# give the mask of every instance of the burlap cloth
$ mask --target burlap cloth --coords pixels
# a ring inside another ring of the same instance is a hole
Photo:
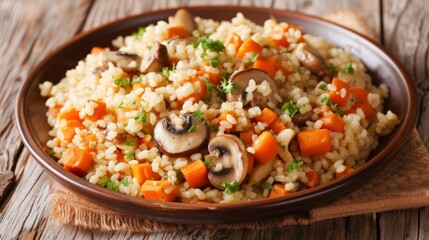
[[[341,217],[399,209],[413,208],[425,206],[429,206],[429,182],[427,178],[429,174],[429,154],[415,129],[402,150],[392,162],[377,176],[361,187],[329,204],[314,208],[302,214],[290,215],[262,221],[237,224],[195,225],[170,224],[129,216],[104,208],[85,200],[57,185],[52,188],[52,207],[50,215],[59,223],[79,226],[91,229],[99,229],[103,231],[112,231],[119,230],[148,233],[162,231],[190,230],[199,228],[232,229],[259,229],[301,224],[307,224],[317,221]],[[349,10],[341,10],[323,16],[328,20],[342,24],[375,39],[370,29],[364,20],[354,12]]]

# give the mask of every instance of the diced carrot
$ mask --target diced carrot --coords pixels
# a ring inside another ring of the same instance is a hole
[[[269,40],[270,44],[271,45],[276,48],[279,48],[277,47],[282,46],[286,48],[289,46],[289,42],[288,42],[286,37],[283,34],[282,37],[278,39],[272,38]]]
[[[221,79],[218,74],[216,74],[214,73],[201,70],[197,72],[198,77],[199,76],[204,76],[208,78],[206,79],[215,85],[219,85],[221,83]]]
[[[180,169],[183,175],[183,176],[186,180],[191,188],[201,187],[205,186],[209,184],[208,173],[208,171],[206,165],[199,159],[185,166]]]
[[[126,111],[123,109],[116,109],[116,115],[117,121],[118,123],[122,123],[127,124],[128,122],[128,117],[126,117]]]
[[[83,140],[83,144],[84,148],[89,150],[90,151],[96,151],[97,140],[96,135],[92,134],[89,135],[84,137]]]
[[[306,173],[306,175],[308,180],[305,184],[306,188],[310,188],[315,187],[319,185],[320,185],[320,178],[317,172],[313,170]]]
[[[93,160],[89,150],[85,149],[81,149],[76,147],[70,147],[65,151],[63,159],[64,165],[63,163],[64,169],[77,175],[81,177],[86,175],[88,171],[89,171],[93,164]]]
[[[117,162],[125,162],[125,157],[123,153],[119,150],[115,150],[114,152],[117,156],[116,158]]]
[[[180,26],[176,26],[168,28],[168,38],[170,39],[175,37],[179,37],[183,38],[190,37],[191,35],[184,27]]]
[[[341,80],[335,77],[334,77],[332,81],[332,84],[336,87],[336,91],[331,91],[329,95],[329,99],[332,103],[337,104],[341,107],[342,107],[347,103],[349,96],[349,88],[348,83]],[[345,94],[342,96],[341,92],[344,91],[341,89],[345,89]]]
[[[245,146],[249,146],[252,145],[253,141],[252,137],[253,135],[252,133],[246,132],[240,132],[240,138],[243,142]]]
[[[273,188],[270,192],[268,197],[270,198],[274,198],[284,196],[291,193],[291,191],[289,191],[285,190],[285,188],[284,184],[275,184],[274,183]]]
[[[264,71],[270,75],[273,79],[276,72],[277,60],[273,57],[265,57],[259,56],[255,61],[253,64],[253,68],[259,69]]]
[[[60,111],[63,106],[61,105],[55,105],[54,107],[50,107],[48,110],[49,117],[50,116],[54,118],[56,118],[58,115]]]
[[[228,36],[226,40],[226,44],[232,44],[234,45],[236,50],[239,49],[243,42],[238,34],[234,33],[235,32],[230,32],[230,34]]]
[[[147,163],[142,163],[131,165],[131,170],[132,176],[136,178],[140,185],[142,185],[145,181],[150,180],[160,180],[161,178],[161,176],[157,173],[153,171],[152,172],[152,168],[151,164],[146,162]]]
[[[78,112],[75,108],[71,108],[69,109],[59,113],[59,118],[60,120],[64,119],[69,120],[76,120],[81,122],[82,121],[80,117],[79,116],[79,110]]]
[[[286,126],[280,118],[281,117],[276,117],[272,123],[268,126],[268,129],[272,130],[275,134],[279,134],[282,131],[286,129]]]
[[[106,103],[102,102],[103,101],[89,100],[91,102],[95,102],[97,105],[98,106],[94,108],[94,111],[92,115],[90,116],[88,115],[85,117],[91,120],[94,121],[101,119],[106,113]]]
[[[276,156],[280,150],[280,147],[276,139],[270,132],[266,131],[261,134],[258,137],[252,145],[252,148],[255,149],[254,157],[256,161],[262,164],[266,163]]]
[[[298,134],[297,138],[301,154],[303,156],[322,155],[331,150],[331,145],[330,130],[326,129],[317,129],[311,130],[302,131]]]
[[[178,190],[176,186],[174,186],[169,182],[165,180],[160,181],[150,180],[146,180],[142,186],[141,191],[143,195],[146,199],[157,200],[161,201],[172,202],[176,200],[178,196]]]
[[[322,128],[331,130],[332,131],[337,132],[344,133],[344,129],[345,123],[342,117],[336,114],[330,114],[319,119],[323,122],[322,127]]]
[[[264,108],[261,112],[261,114],[253,119],[257,120],[256,121],[265,123],[269,125],[275,120],[278,116],[275,112],[268,108]]]
[[[325,114],[324,113],[332,112],[332,110],[329,106],[325,105],[321,105],[317,106],[317,110],[318,108],[319,110],[318,116],[320,117],[323,117]]]
[[[92,48],[90,54],[97,54],[102,53],[106,51],[106,48],[101,47],[97,46],[96,46]]]
[[[335,175],[336,180],[338,178],[340,178],[347,175],[348,174],[354,171],[352,168],[346,167],[348,168],[343,169],[345,170],[339,173],[337,172],[336,171]]]
[[[253,170],[255,160],[254,162],[254,156],[252,154],[248,153],[247,152],[248,164],[248,170],[247,174],[250,174]]]
[[[371,106],[372,105],[368,105],[370,104],[366,102],[367,103],[356,103],[353,105],[353,109],[358,110],[356,109],[361,108],[365,115],[366,120],[371,118],[373,114],[373,110]]]
[[[194,92],[191,94],[178,100],[179,104],[183,105],[187,100],[193,98],[194,102],[193,100],[194,103],[199,102],[201,98],[205,96],[206,92],[207,92],[205,83],[200,79],[198,78],[192,78],[188,81],[192,84],[194,88]]]
[[[71,142],[73,139],[76,133],[75,130],[75,128],[84,129],[84,127],[81,122],[82,121],[72,120],[68,120],[65,126],[61,127],[61,129],[60,129],[64,136],[65,141],[67,142]]]
[[[364,89],[360,87],[358,87],[354,86],[356,87],[351,87],[349,88],[349,92],[353,95],[356,101],[356,103],[360,103],[367,102],[367,100],[368,92]]]
[[[287,67],[282,65],[282,64],[278,62],[277,64],[277,68],[281,70],[285,76],[287,76],[291,74],[291,72]]]
[[[237,119],[237,117],[234,113],[227,110],[223,111],[221,115],[218,118],[218,122],[217,126],[219,127],[221,122],[224,121],[228,121],[227,118],[228,115],[230,115],[236,119]],[[226,132],[228,133],[234,130],[236,124],[232,124],[231,122],[232,127],[230,128],[226,128],[225,131]]]
[[[242,58],[244,57],[246,53],[251,52],[251,53],[260,54],[264,48],[255,42],[250,38],[249,38],[241,44],[240,48],[239,48],[237,53],[238,57]]]

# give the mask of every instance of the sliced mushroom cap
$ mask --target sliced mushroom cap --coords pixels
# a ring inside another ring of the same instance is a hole
[[[165,154],[172,157],[177,157],[188,156],[193,153],[198,151],[206,142],[209,136],[209,131],[208,127],[206,123],[193,118],[191,113],[187,113],[178,117],[184,119],[184,124],[182,128],[180,128],[174,124],[170,117],[162,119],[155,125],[154,132],[154,139],[156,143],[158,148]]]
[[[112,142],[116,147],[122,150],[129,151],[131,151],[135,149],[138,145],[138,141],[137,136],[132,135],[128,133],[117,133],[115,137],[111,138],[107,137],[109,136],[109,131],[111,130],[106,129],[101,132],[101,136]]]
[[[278,94],[278,89],[273,79],[264,71],[257,69],[252,68],[235,72],[229,79],[229,82],[238,86],[238,87],[233,89],[231,92],[226,95],[228,102],[242,101],[245,107],[248,103],[251,107],[258,106],[262,108],[269,107],[269,102],[272,102],[276,107],[279,103],[273,94]],[[253,98],[250,102],[246,98],[247,94],[246,89],[251,79],[253,79],[257,85],[258,85],[265,81],[268,82],[272,92],[265,96],[257,91],[253,91]]]
[[[295,56],[296,56],[301,65],[305,67],[307,69],[313,74],[320,77],[323,77],[329,74],[328,73],[326,66],[326,62],[325,60],[316,49],[307,44],[299,44],[296,49],[291,53]]]
[[[151,49],[150,53],[147,58],[143,59],[141,63],[140,70],[142,73],[155,72],[161,72],[163,67],[167,66],[169,55],[168,57],[168,52],[166,46],[163,45],[158,42],[155,42]]]
[[[294,137],[295,136],[295,132],[291,129],[286,129],[284,130],[283,130],[278,134],[276,138],[279,143],[282,147],[279,152],[279,156],[288,164],[293,160],[293,158],[289,151],[289,148],[288,148],[291,141]]]
[[[139,68],[141,60],[141,59],[137,54],[129,53],[121,51],[111,51],[107,52],[104,52],[102,56],[103,65],[107,68],[109,62],[113,63],[115,66],[120,68],[124,71],[129,73],[136,72]]]
[[[239,185],[243,181],[247,174],[248,166],[248,161],[246,149],[242,141],[237,136],[227,134],[223,135],[217,136],[209,142],[208,149],[210,154],[204,157],[208,159],[213,163],[209,167],[208,177],[212,185],[217,188],[222,190],[226,188],[221,185],[225,182],[229,183],[236,181]]]
[[[312,112],[307,112],[303,114],[301,113],[297,113],[297,114],[293,116],[292,121],[296,126],[301,127],[305,125],[307,121],[313,120],[312,119]]]
[[[185,9],[178,9],[174,17],[169,17],[169,22],[170,26],[180,26],[190,33],[198,28],[195,22],[194,17],[190,12]]]

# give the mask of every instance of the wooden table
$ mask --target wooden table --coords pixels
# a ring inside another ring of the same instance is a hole
[[[317,15],[343,8],[351,8],[364,16],[379,39],[406,67],[417,86],[420,106],[420,115],[417,127],[425,144],[429,147],[429,27],[427,23],[429,15],[429,5],[427,0],[349,0],[345,1],[327,0],[256,0],[252,1],[228,0],[215,1],[195,0],[160,1],[155,0],[0,0],[0,54],[2,58],[0,65],[0,104],[2,111],[0,118],[0,179],[15,175],[15,180],[5,192],[0,185],[0,205],[0,239],[31,238],[54,239],[66,239],[70,238],[83,239],[95,238],[100,239],[114,238],[197,239],[254,239],[258,238],[271,239],[376,239],[429,239],[429,207],[334,219],[315,223],[308,226],[295,226],[262,230],[226,230],[210,231],[203,229],[187,232],[163,232],[155,234],[136,234],[125,232],[106,233],[95,230],[91,231],[71,226],[61,226],[49,217],[50,205],[49,191],[52,180],[33,160],[21,142],[13,115],[14,111],[15,97],[21,84],[32,67],[51,50],[80,32],[85,31],[115,19],[156,9],[181,6],[211,4],[222,5],[226,4],[271,7],[279,9],[289,9]]]

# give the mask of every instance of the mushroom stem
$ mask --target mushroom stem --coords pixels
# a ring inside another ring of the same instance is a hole
[[[286,129],[282,131],[277,135],[277,140],[282,147],[279,152],[279,156],[287,163],[291,162],[293,159],[293,158],[288,149],[288,147],[291,141],[294,137],[295,136],[295,132],[291,129]]]

